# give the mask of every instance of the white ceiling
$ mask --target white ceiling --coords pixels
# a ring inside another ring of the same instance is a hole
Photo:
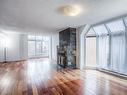
[[[35,33],[53,33],[65,28],[69,27],[75,27],[87,24],[93,24],[104,20],[122,15],[127,13],[127,0],[0,0],[0,25],[1,29],[9,30],[14,31],[25,32],[30,33],[34,32]],[[64,5],[68,5],[71,4],[76,4],[81,6],[83,10],[81,14],[77,16],[73,17],[71,17],[65,16],[59,13],[58,8]]]

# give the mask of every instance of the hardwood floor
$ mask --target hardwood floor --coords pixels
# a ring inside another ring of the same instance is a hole
[[[98,71],[92,70],[66,69],[59,70],[54,63],[51,62],[47,59],[36,59],[32,60],[19,62],[6,63],[0,64],[0,95],[127,95],[127,80],[121,79],[117,77],[112,76]]]

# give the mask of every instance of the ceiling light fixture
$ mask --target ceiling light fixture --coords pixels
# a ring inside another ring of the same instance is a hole
[[[66,5],[61,7],[60,6],[59,10],[63,15],[68,16],[76,16],[80,14],[82,10],[81,11],[81,6],[77,5]]]

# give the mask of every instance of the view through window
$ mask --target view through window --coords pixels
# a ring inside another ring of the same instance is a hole
[[[50,38],[45,36],[35,36],[29,35],[28,38],[28,54],[29,58],[40,57],[49,57],[49,48]]]
[[[108,70],[119,73],[127,75],[127,57],[127,17],[123,17],[115,20],[106,22],[102,24],[93,26],[91,28],[88,32],[86,36],[88,36],[88,38],[86,39],[92,39],[90,38],[94,36],[91,36],[93,32],[90,31],[93,30],[95,32],[96,36],[96,47],[93,48],[94,43],[90,40],[86,40],[87,49],[88,48],[86,52],[86,55],[90,55],[89,60],[86,59],[86,64],[90,66],[93,59],[92,58],[94,54],[94,52],[92,50],[94,50],[97,47],[96,51],[97,55],[97,68],[105,69]],[[89,49],[93,49],[91,50]]]

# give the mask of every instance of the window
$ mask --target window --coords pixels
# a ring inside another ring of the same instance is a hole
[[[42,54],[42,42],[40,41],[36,41],[36,54],[38,55]]]
[[[125,44],[126,46],[125,37],[126,39],[125,34],[125,28],[122,18],[120,19],[118,19],[114,21],[110,22],[106,24],[109,29],[111,33],[111,41],[110,39],[111,45],[110,43],[111,49],[110,47],[111,51],[110,58],[111,59],[110,64],[111,64],[110,69],[116,72],[123,73],[124,73],[125,69],[124,70],[125,62]]]
[[[108,69],[109,67],[109,63],[108,65],[109,61],[109,36],[100,36],[97,38],[98,40],[97,39],[98,43],[98,67],[99,65],[101,69],[102,68]]]
[[[30,40],[35,40],[36,37],[31,35],[29,35],[28,38]]]
[[[114,71],[123,73],[125,64],[124,65],[125,59],[125,49],[126,51],[125,44],[126,46],[125,41],[125,35],[119,35],[115,36],[111,36],[111,67],[112,65],[111,69]]]
[[[106,28],[104,24],[99,25],[93,27],[94,30],[98,36],[97,37],[97,41],[98,53],[97,51],[98,55],[98,58],[97,56],[98,62],[98,66],[101,68],[106,68],[107,69],[108,68],[109,58],[108,53],[109,55],[109,36],[108,35],[109,33]]]
[[[91,28],[90,30],[94,30],[97,36],[95,36],[97,40],[96,39],[97,52],[96,50],[97,56],[97,63],[98,68],[102,68],[107,70],[114,71],[118,73],[125,74],[127,75],[127,58],[126,60],[127,56],[127,31],[125,27],[127,27],[127,17],[125,17],[124,20],[122,18],[112,21],[105,23],[101,24],[103,25],[98,25]],[[90,46],[91,41],[87,41],[86,44],[87,46],[88,44],[88,50],[86,52],[86,56],[92,56],[90,57],[92,58],[93,54],[88,51],[93,51],[91,50],[90,50],[92,46]],[[87,63],[92,63],[91,60],[93,59],[88,58],[90,59],[86,59]],[[87,37],[87,34],[91,35],[92,32],[89,31],[86,35],[85,37]],[[125,21],[125,25],[124,23],[123,21]],[[92,45],[94,45],[93,43]]]
[[[88,36],[96,36],[96,34],[93,30],[92,28],[91,28],[86,35],[86,36],[90,37]]]
[[[28,38],[28,54],[29,58],[36,57],[48,57],[49,55],[49,39],[50,41],[49,37],[37,36],[33,36],[29,35]]]
[[[125,31],[125,27],[122,19],[118,19],[120,20],[113,21],[106,24],[108,28],[109,28],[111,32],[120,32],[121,30],[121,32],[124,31]]]
[[[125,24],[127,27],[127,17],[124,18]]]
[[[43,40],[42,39],[42,36],[36,36],[36,40],[39,41]]]
[[[85,39],[86,43],[86,58],[85,56],[86,64],[84,64],[88,67],[96,67],[97,63],[96,65],[96,37],[89,37]]]
[[[35,41],[28,41],[28,56],[35,56]]]
[[[108,32],[105,26],[103,25],[99,25],[94,27],[93,28],[96,33],[96,34],[101,35],[105,35],[106,34],[107,36]]]

